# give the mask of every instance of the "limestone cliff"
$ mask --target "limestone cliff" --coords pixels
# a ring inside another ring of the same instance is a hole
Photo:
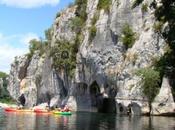
[[[49,47],[52,48],[56,48],[58,41],[63,41],[65,40],[72,45],[76,43],[77,36],[80,43],[76,56],[76,67],[74,75],[70,76],[64,67],[58,71],[53,65],[55,59],[46,51],[41,57],[37,51],[36,51],[30,60],[26,56],[22,57],[18,57],[12,65],[9,78],[9,84],[8,89],[11,95],[16,98],[22,93],[24,93],[27,100],[26,105],[29,107],[51,100],[51,106],[59,106],[67,103],[72,109],[80,111],[95,111],[108,112],[127,113],[129,105],[133,114],[142,114],[150,112],[147,99],[141,91],[140,78],[135,75],[134,71],[141,68],[149,67],[153,64],[153,60],[164,55],[166,47],[165,41],[155,32],[153,27],[155,22],[154,9],[150,6],[153,0],[144,0],[142,4],[133,8],[132,7],[134,0],[111,0],[111,2],[108,9],[100,8],[99,4],[100,0],[87,0],[85,13],[86,12],[87,16],[80,29],[73,29],[72,24],[73,20],[80,16],[77,12],[79,8],[78,4],[61,12],[59,16],[55,20],[51,28],[51,39]],[[157,96],[153,105],[152,115],[153,114],[173,113],[175,106],[171,91],[171,87],[167,79],[164,77],[160,92]],[[122,37],[122,29],[126,24],[131,28],[135,35],[134,43],[130,48],[123,44]],[[143,5],[147,5],[146,10],[143,10]],[[166,94],[163,93],[165,88],[166,90]],[[67,51],[70,55],[71,51]]]

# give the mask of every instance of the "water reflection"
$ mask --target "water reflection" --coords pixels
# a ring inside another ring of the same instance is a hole
[[[109,114],[89,113],[84,112],[74,113],[74,114],[70,116],[50,115],[46,114],[24,113],[10,113],[4,112],[0,109],[0,130],[175,130],[175,118],[173,117],[150,117],[130,116],[131,117],[123,116],[117,116],[114,114]]]

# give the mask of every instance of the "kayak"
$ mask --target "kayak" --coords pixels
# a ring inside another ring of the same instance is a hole
[[[38,113],[43,113],[49,114],[53,113],[45,109],[40,109],[38,108],[33,110],[35,111],[33,112]]]
[[[57,111],[53,111],[54,114],[65,115],[71,115],[72,113],[70,111],[66,112]]]
[[[24,109],[12,108],[5,108],[3,109],[7,112],[33,112],[33,110],[29,109]]]

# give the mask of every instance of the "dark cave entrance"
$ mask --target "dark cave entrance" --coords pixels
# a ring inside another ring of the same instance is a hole
[[[105,113],[116,113],[116,103],[115,98],[104,98],[102,93],[100,93],[100,88],[96,81],[95,82],[94,81],[90,87],[91,104],[92,107],[96,107],[98,111],[98,112]]]
[[[90,87],[90,94],[92,95],[96,95],[100,93],[100,88],[96,81],[95,82],[94,81]]]
[[[94,82],[93,82],[89,89],[90,93],[91,101],[91,106],[93,107],[97,107],[100,102],[101,101],[97,101],[100,99],[98,99],[100,95],[100,88],[96,81]]]
[[[100,108],[99,106],[98,112],[107,113],[116,113],[116,102],[114,98],[104,98],[102,104]]]

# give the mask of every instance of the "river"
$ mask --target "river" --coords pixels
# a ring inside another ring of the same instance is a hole
[[[156,116],[152,117],[140,116],[118,116],[114,114],[90,113],[88,112],[80,112],[74,113],[70,116],[63,116],[50,114],[50,115],[46,114],[24,113],[16,113],[4,112],[3,109],[0,109],[0,130],[175,130],[175,117],[160,117]]]

